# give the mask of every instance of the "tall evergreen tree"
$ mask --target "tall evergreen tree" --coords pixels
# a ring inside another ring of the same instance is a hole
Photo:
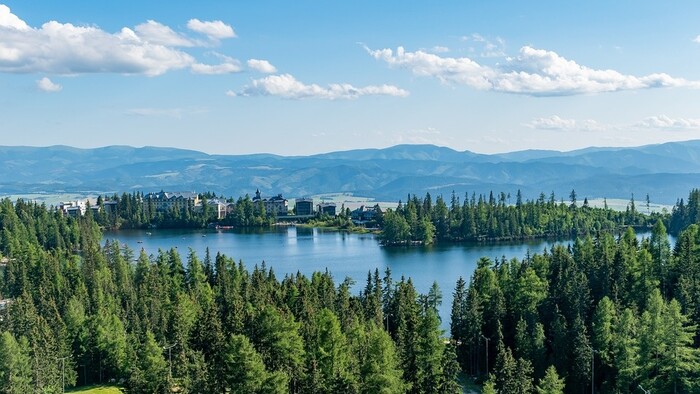
[[[426,308],[421,317],[417,332],[416,341],[415,353],[417,369],[413,382],[412,392],[419,393],[427,393],[440,386],[440,382],[442,378],[442,364],[444,344],[441,337],[440,324],[437,314],[432,308]]]
[[[398,394],[405,393],[409,386],[402,380],[402,373],[395,350],[394,345],[389,335],[384,331],[375,327],[369,331],[368,339],[367,354],[361,367],[361,375],[360,392],[366,394],[380,393],[393,394]]]
[[[456,284],[453,294],[453,299],[450,317],[450,332],[452,340],[456,342],[456,349],[458,360],[463,368],[467,367],[468,342],[470,338],[468,334],[469,320],[469,314],[466,283],[462,277],[460,276]]]
[[[458,382],[458,376],[461,369],[457,359],[455,347],[451,343],[444,346],[443,351],[441,364],[442,374],[440,378],[440,382],[438,388],[438,392],[441,394],[457,394],[463,392]]]
[[[544,377],[540,381],[536,388],[537,394],[564,394],[565,384],[563,378],[559,378],[559,376],[554,366],[547,367]]]
[[[346,389],[354,384],[353,377],[349,376],[347,368],[351,361],[351,356],[345,335],[341,331],[339,322],[333,311],[323,308],[316,317],[316,325],[317,329],[315,342],[310,344],[310,374],[311,384],[309,389],[316,392],[331,393]]]
[[[18,342],[10,332],[4,331],[0,336],[0,392],[10,394],[22,394],[32,392],[33,386],[31,361],[29,351],[29,345],[25,337],[21,337]]]
[[[621,314],[614,333],[613,344],[613,365],[615,366],[617,374],[615,381],[615,386],[618,391],[624,392],[630,388],[639,375],[639,356],[638,321],[631,309],[625,309]]]
[[[659,375],[656,386],[660,392],[670,392],[677,393],[692,392],[695,388],[700,389],[698,382],[700,378],[700,350],[693,347],[693,340],[695,327],[688,324],[688,318],[681,313],[680,303],[672,299],[665,309],[663,320],[663,338],[664,344],[662,358],[659,364]]]
[[[129,381],[129,387],[136,392],[153,393],[169,390],[168,371],[168,366],[163,356],[163,351],[162,347],[158,345],[153,334],[148,330],[145,335],[144,341],[140,346],[137,365]]]
[[[282,371],[287,376],[292,378],[292,391],[296,388],[303,376],[304,344],[299,332],[299,325],[292,316],[284,316],[273,307],[268,305],[261,310],[255,320],[251,337],[253,342],[268,370],[275,371]]]
[[[247,337],[239,334],[235,334],[230,336],[226,343],[223,358],[223,378],[227,391],[238,393],[263,393],[262,389],[267,377],[266,369],[261,357],[250,342]]]
[[[581,318],[577,317],[574,322],[571,329],[571,337],[573,338],[571,358],[569,371],[571,379],[569,382],[571,392],[577,391],[583,393],[585,389],[590,387],[591,376],[592,372],[593,352],[587,332],[586,326]]]

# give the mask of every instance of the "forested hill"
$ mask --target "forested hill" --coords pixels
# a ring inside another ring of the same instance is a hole
[[[629,148],[591,148],[568,152],[546,151],[528,151],[487,155],[428,145],[401,145],[383,149],[365,149],[306,156],[287,157],[267,154],[243,155],[210,155],[200,152],[169,148],[113,146],[93,149],[79,149],[62,146],[42,147],[0,147],[0,192],[4,194],[38,192],[93,192],[108,194],[113,192],[166,190],[203,192],[209,190],[235,196],[253,193],[257,189],[268,195],[283,194],[290,197],[307,196],[324,193],[344,192],[389,201],[401,199],[407,189],[421,196],[427,193],[448,195],[453,191],[461,197],[466,193],[488,194],[492,189],[514,194],[519,188],[525,198],[536,199],[542,190],[565,196],[574,188],[582,198],[600,197],[629,199],[633,193],[640,200],[648,194],[653,202],[671,204],[700,183],[700,140]]]
[[[484,393],[576,393],[580,392],[633,393],[640,385],[656,393],[698,393],[700,386],[700,227],[693,223],[681,232],[672,250],[662,221],[657,221],[649,238],[639,242],[631,227],[619,239],[604,231],[524,259],[480,260],[474,273],[464,272],[471,280],[456,279],[449,333],[441,333],[437,309],[443,297],[435,284],[427,294],[418,295],[410,278],[392,278],[391,272],[370,272],[360,295],[350,293],[352,278],[336,283],[330,272],[276,277],[272,266],[248,268],[223,255],[180,255],[176,248],[147,257],[115,243],[98,244],[101,234],[91,215],[72,219],[33,203],[0,201],[0,258],[4,267],[0,290],[0,393],[60,392],[64,374],[66,385],[116,381],[135,393],[174,392],[317,393],[459,393],[456,378],[460,370],[484,380]]]

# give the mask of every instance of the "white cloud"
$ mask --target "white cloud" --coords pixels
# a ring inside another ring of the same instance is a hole
[[[672,118],[665,115],[659,115],[646,118],[636,124],[637,127],[647,129],[661,129],[684,130],[695,130],[700,129],[700,119],[684,118]]]
[[[416,75],[434,77],[444,83],[455,83],[462,84],[478,89],[536,96],[554,96],[584,94],[664,87],[700,87],[700,83],[672,77],[662,73],[639,77],[623,74],[613,70],[598,70],[582,66],[551,51],[541,50],[526,46],[521,48],[518,56],[507,58],[505,63],[496,67],[484,66],[467,57],[458,58],[441,56],[423,51],[408,52],[402,47],[398,47],[396,51],[389,49],[372,50],[366,47],[368,53],[376,59],[381,60],[394,67],[409,69]]]
[[[606,126],[600,124],[594,120],[591,119],[580,121],[573,119],[565,119],[555,115],[547,117],[536,118],[524,125],[528,127],[541,130],[568,131],[601,131],[607,128]]]
[[[221,74],[225,74],[236,73],[241,71],[240,65],[233,63],[223,63],[215,65],[211,65],[200,63],[196,63],[191,66],[192,72],[196,74],[217,75]]]
[[[604,124],[591,119],[581,120],[562,118],[554,114],[553,116],[536,118],[529,122],[522,124],[530,129],[557,131],[587,131],[594,132],[598,131],[617,132],[633,132],[654,130],[655,131],[687,131],[700,130],[700,119],[688,118],[672,118],[665,115],[651,116],[635,123],[619,124]]]
[[[41,90],[45,92],[58,92],[62,90],[62,86],[53,82],[48,78],[47,77],[43,77],[42,79],[36,81],[37,85],[37,87]]]
[[[248,67],[259,72],[269,74],[276,73],[277,69],[270,63],[266,60],[250,59],[247,62]]]
[[[322,87],[316,84],[307,85],[297,80],[291,74],[283,74],[281,75],[272,75],[261,79],[253,80],[251,84],[238,93],[230,91],[226,94],[230,96],[275,96],[290,99],[305,99],[310,98],[334,100],[339,99],[355,99],[362,96],[375,95],[384,95],[402,97],[408,96],[409,92],[392,85],[369,86],[357,88],[349,84],[331,84],[326,87]]]
[[[445,53],[450,51],[451,50],[447,47],[443,46],[434,46],[431,50],[431,52],[436,53]]]
[[[239,61],[230,57],[217,53],[213,53],[213,55],[222,60],[222,63],[214,65],[210,65],[199,63],[193,64],[191,67],[192,72],[198,74],[206,74],[210,75],[225,74],[236,73],[241,71],[241,66]]]
[[[115,33],[110,33],[94,26],[78,26],[68,23],[50,21],[37,28],[31,27],[11,12],[8,7],[0,4],[0,72],[13,73],[43,73],[63,75],[71,75],[89,73],[104,73],[137,74],[156,76],[170,71],[191,68],[193,72],[206,73],[234,72],[234,62],[227,62],[223,65],[211,66],[203,65],[192,56],[178,48],[210,45],[189,38],[160,23],[150,20],[131,29],[126,27]],[[233,36],[232,28],[219,21],[211,22],[196,21],[194,29],[217,39]]]
[[[480,89],[488,89],[492,87],[488,79],[496,73],[487,67],[483,67],[469,58],[460,58],[442,57],[438,55],[424,52],[425,51],[406,52],[403,47],[399,47],[395,52],[390,49],[373,50],[367,49],[370,54],[376,59],[385,61],[391,66],[410,69],[415,75],[435,77],[444,82],[450,81],[468,85]]]
[[[3,4],[0,4],[0,28],[10,28],[18,30],[29,30],[30,28],[26,23],[15,15],[11,13],[10,8]]]
[[[177,47],[190,47],[195,45],[192,41],[174,31],[169,27],[152,20],[148,20],[147,22],[136,26],[134,29],[139,37],[145,41],[153,44]]]
[[[699,43],[700,43],[700,35],[696,36],[693,40],[694,42]]]
[[[216,40],[227,38],[234,38],[236,35],[232,27],[219,20],[213,21],[201,21],[198,19],[192,19],[188,21],[187,26],[190,30],[206,35],[211,39]]]

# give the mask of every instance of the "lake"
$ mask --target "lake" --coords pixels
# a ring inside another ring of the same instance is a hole
[[[177,247],[184,261],[190,247],[203,259],[207,246],[213,258],[218,252],[242,261],[249,269],[265,261],[266,265],[273,268],[278,279],[298,271],[308,276],[315,271],[329,270],[333,276],[337,285],[349,276],[357,282],[353,289],[356,293],[365,287],[368,270],[373,272],[377,267],[383,277],[386,266],[391,268],[393,280],[398,281],[402,276],[411,277],[418,291],[426,294],[433,282],[437,282],[443,294],[443,303],[440,308],[443,329],[448,330],[452,296],[457,279],[461,276],[468,282],[480,257],[495,259],[501,257],[522,259],[528,253],[541,253],[545,248],[549,249],[556,242],[541,240],[513,243],[392,247],[381,246],[375,235],[340,232],[315,228],[289,227],[276,227],[271,229],[259,230],[155,230],[148,232],[141,230],[124,230],[105,233],[104,238],[119,241],[137,252],[142,248],[149,254],[156,254],[159,249],[166,250]]]

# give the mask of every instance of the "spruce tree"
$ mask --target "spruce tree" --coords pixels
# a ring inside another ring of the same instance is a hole
[[[413,392],[420,393],[425,393],[430,392],[439,386],[442,375],[442,362],[444,345],[441,336],[440,323],[437,314],[432,308],[428,307],[421,316],[420,321],[416,335],[416,360],[417,370],[414,382]]]
[[[249,341],[247,337],[239,334],[235,334],[230,336],[226,343],[223,354],[222,363],[223,381],[227,390],[237,393],[262,393],[262,389],[267,377],[265,366],[260,355]]]
[[[619,321],[615,328],[614,335],[612,342],[613,348],[613,364],[617,373],[615,381],[615,386],[618,391],[623,391],[628,390],[639,376],[640,366],[639,328],[639,324],[638,320],[631,309],[625,309],[620,315]]]
[[[664,344],[662,358],[659,364],[659,378],[656,386],[661,391],[677,393],[691,392],[700,379],[700,350],[693,347],[693,338],[696,327],[688,324],[688,318],[681,313],[680,303],[672,299],[665,310],[663,321],[663,338]]]
[[[537,394],[564,394],[565,384],[563,378],[559,378],[559,376],[554,366],[547,367],[544,377],[540,381],[536,388]]]
[[[458,381],[458,376],[461,369],[457,360],[457,356],[455,348],[453,344],[449,343],[444,346],[443,350],[441,366],[442,372],[438,389],[439,394],[457,394],[463,392]]]

